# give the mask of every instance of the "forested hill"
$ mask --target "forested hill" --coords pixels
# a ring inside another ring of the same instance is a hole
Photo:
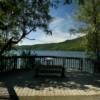
[[[57,43],[41,44],[33,45],[24,45],[16,47],[19,49],[23,49],[32,50],[30,49],[39,50],[59,50],[68,51],[66,50],[70,51],[68,50],[75,51],[83,51],[85,48],[84,44],[84,40],[82,36],[81,38],[71,39],[73,40],[67,40],[63,42]]]

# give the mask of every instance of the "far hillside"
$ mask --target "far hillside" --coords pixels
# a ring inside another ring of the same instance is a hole
[[[73,51],[84,51],[85,49],[84,41],[83,37],[79,37],[81,38],[71,39],[73,40],[67,40],[63,42],[57,43],[41,44],[33,45],[28,45],[18,46],[17,48],[21,49],[25,49],[30,50],[32,49],[37,50],[57,50],[70,51],[68,50]]]

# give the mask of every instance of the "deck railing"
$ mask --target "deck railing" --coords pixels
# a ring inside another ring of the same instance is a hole
[[[65,69],[65,71],[79,71],[93,73],[94,71],[93,65],[91,60],[82,58],[72,57],[67,57],[51,56],[4,56],[0,57],[0,72],[4,72],[17,70],[26,69],[35,69],[33,68],[37,65],[60,65],[64,67]]]

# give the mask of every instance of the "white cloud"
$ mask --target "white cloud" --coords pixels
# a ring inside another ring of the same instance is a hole
[[[71,36],[70,34],[66,33],[64,34],[69,34],[64,37],[62,34],[58,33],[56,34],[55,34],[51,36],[47,36],[44,34],[43,33],[41,37],[41,34],[39,39],[39,37],[37,38],[35,39],[37,40],[30,40],[24,39],[23,42],[20,42],[19,45],[28,45],[41,44],[53,43],[57,43],[62,42],[66,40],[72,39],[78,37],[78,35]]]
[[[52,43],[63,42],[63,41],[71,39],[78,37],[78,35],[70,35],[70,32],[69,34],[67,27],[68,29],[68,25],[66,24],[68,24],[66,20],[66,18],[57,18],[52,22],[50,23],[50,27],[52,30],[52,34],[54,35],[50,36],[52,35],[46,35],[43,31],[39,30],[37,32],[33,32],[28,35],[29,38],[33,38],[37,39],[32,41],[25,39],[22,40],[24,41],[18,44],[20,45],[30,45],[37,44]]]
[[[42,31],[38,33],[35,33],[33,37],[35,36],[35,40],[31,40],[23,39],[23,42],[19,43],[19,45],[27,45],[40,44],[51,43],[55,43],[62,42],[66,40],[72,39],[78,37],[78,35],[70,35],[70,33],[66,32],[64,32],[58,28],[57,27],[52,31],[52,35],[47,35]],[[32,34],[31,34],[27,37],[32,38]]]
[[[57,18],[53,20],[50,24],[51,26],[55,26],[61,24],[64,20],[64,18]]]

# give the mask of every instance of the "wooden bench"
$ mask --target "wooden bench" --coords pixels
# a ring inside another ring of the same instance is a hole
[[[59,65],[39,65],[41,66],[37,66],[35,70],[35,76],[59,76],[64,77],[64,71],[63,66]]]

